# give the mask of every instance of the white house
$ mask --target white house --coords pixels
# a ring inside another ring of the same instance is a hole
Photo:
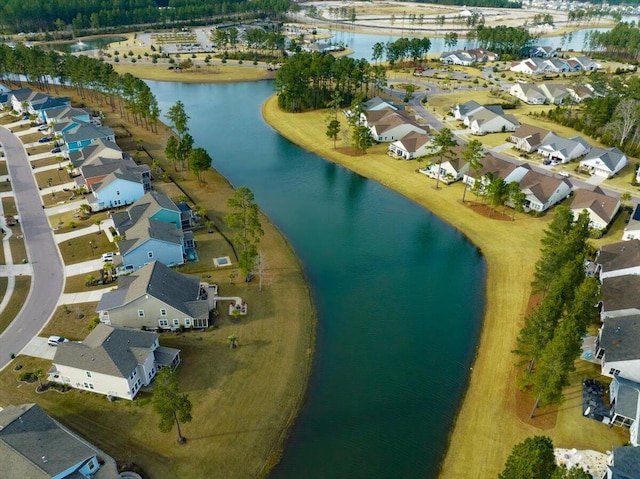
[[[500,178],[504,179],[506,183],[514,182],[519,182],[530,170],[529,164],[517,165],[487,153],[480,162],[483,167],[478,171],[476,179],[476,173],[471,169],[467,170],[463,177],[463,182],[471,188],[473,188],[478,180],[482,183],[483,187],[487,185],[491,179]]]
[[[543,141],[538,148],[538,152],[544,156],[551,159],[562,163],[566,163],[585,155],[590,151],[591,147],[584,139],[579,136],[567,139],[561,137],[551,133],[545,137]]]
[[[588,213],[590,221],[589,226],[594,229],[602,230],[606,229],[620,209],[621,203],[619,199],[606,195],[602,189],[598,187],[591,190],[581,188],[576,191],[570,206],[575,221],[584,210]]]
[[[522,101],[528,104],[534,104],[541,105],[546,102],[546,97],[544,93],[534,84],[521,83],[515,83],[509,88],[509,93]]]
[[[537,151],[538,148],[546,136],[552,133],[548,130],[527,124],[522,124],[519,128],[509,136],[508,141],[514,143],[514,147],[519,150],[529,153]]]
[[[489,61],[495,61],[499,58],[498,54],[482,49],[470,49],[468,50],[459,50],[448,52],[443,52],[440,57],[440,61],[447,64],[452,64],[456,65],[469,66],[475,63],[479,63]]]
[[[379,96],[376,96],[362,104],[363,111],[376,111],[386,109],[390,109],[396,111],[399,109],[389,100],[385,100]]]
[[[115,460],[66,428],[46,414],[40,406],[33,404],[9,405],[0,411],[0,470],[4,479],[38,479],[42,478],[71,479],[85,478],[116,479],[120,478]]]
[[[445,184],[449,184],[461,180],[469,169],[469,163],[462,159],[461,151],[464,150],[462,146],[453,147],[453,154],[454,158],[448,160],[444,159],[439,165],[438,163],[440,160],[437,155],[433,157],[430,163],[424,168],[419,169],[419,172],[424,174],[432,178],[437,179]]]
[[[602,246],[597,254],[596,261],[598,265],[599,275],[601,281],[609,277],[636,274],[640,274],[640,239],[629,240]]]
[[[465,125],[468,126],[472,134],[477,135],[483,135],[487,134],[511,131],[515,131],[520,125],[516,118],[512,115],[505,115],[501,106],[487,106],[470,113],[464,121]]]
[[[612,378],[618,376],[636,382],[640,382],[640,315],[632,315],[607,318],[601,328],[596,341],[596,358],[601,360],[601,374]]]
[[[455,119],[460,121],[464,121],[472,111],[473,112],[478,110],[483,107],[478,103],[472,100],[465,103],[456,105],[452,110]]]
[[[142,197],[150,187],[150,174],[148,168],[141,170],[134,168],[133,170],[122,167],[115,170],[105,176],[95,183],[91,184],[91,194],[85,198],[91,207],[92,211],[99,211],[105,209],[123,206],[131,204]]]
[[[426,128],[419,125],[406,113],[402,111],[396,111],[389,109],[366,112],[366,123],[373,137],[376,142],[389,142],[397,140],[412,132],[426,135],[427,131]]]
[[[607,149],[593,147],[589,152],[579,163],[580,167],[589,174],[609,178],[613,176],[628,164],[628,158],[622,151],[615,147]]]
[[[634,210],[628,223],[624,229],[622,240],[627,241],[635,239],[640,239],[640,205],[636,205]]]
[[[558,203],[571,194],[572,188],[569,182],[565,179],[558,179],[529,169],[519,181],[520,190],[526,195],[525,208],[537,211],[545,211],[550,207]]]
[[[566,99],[571,98],[571,95],[569,91],[563,84],[544,83],[539,86],[540,90],[550,104],[561,104]]]
[[[412,131],[400,139],[389,144],[389,154],[407,160],[419,158],[428,154],[431,150],[431,142],[432,138],[428,135]]]
[[[112,326],[100,322],[82,342],[68,342],[59,344],[56,349],[52,367],[48,372],[50,381],[61,383],[72,387],[110,396],[133,400],[141,387],[149,385],[160,367],[168,366],[175,367],[180,363],[179,350],[160,346],[158,340],[159,334],[150,332]]]
[[[601,291],[601,303],[600,318],[603,322],[608,318],[636,315],[640,315],[640,275],[625,275],[605,278],[602,282]]]

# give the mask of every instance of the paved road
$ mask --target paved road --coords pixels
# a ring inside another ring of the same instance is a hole
[[[46,216],[34,177],[21,141],[5,128],[0,127],[0,141],[3,145],[11,178],[29,259],[33,269],[31,288],[25,304],[19,314],[0,337],[0,370],[10,361],[10,354],[19,352],[36,335],[53,313],[63,288],[64,280],[64,272],[63,265]]]

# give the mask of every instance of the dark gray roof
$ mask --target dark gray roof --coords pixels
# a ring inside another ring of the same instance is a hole
[[[640,384],[618,376],[613,379],[617,384],[617,391],[615,403],[615,412],[623,416],[631,419],[635,419],[637,414],[637,409],[640,391]]]
[[[52,363],[109,375],[127,378],[139,363],[141,365],[157,339],[158,335],[154,333],[107,325],[100,322],[82,342],[69,342],[60,344],[57,349]]]
[[[624,156],[624,153],[617,148],[612,148],[606,149],[593,147],[590,151],[583,159],[582,161],[586,161],[596,159],[600,159],[607,167],[611,171],[615,171],[618,165]]]
[[[635,240],[624,241],[608,245],[602,246],[598,254],[597,263],[601,265],[601,272],[609,272],[628,268],[640,266],[640,240],[634,239]]]
[[[623,276],[608,277],[603,279],[602,284],[601,295],[604,306],[604,310],[608,312],[635,308],[640,309],[640,275],[621,275]]]
[[[623,316],[605,319],[600,338],[600,347],[605,350],[605,358],[606,362],[633,360],[640,358],[640,315]]]
[[[100,302],[97,307],[97,311],[109,310],[124,306],[147,294],[182,312],[187,316],[195,318],[207,318],[209,313],[208,300],[200,299],[200,279],[196,276],[179,273],[157,261],[153,261],[132,274],[122,278],[127,278],[124,283],[119,280],[117,290],[104,293]]]
[[[101,138],[105,138],[110,136],[114,136],[114,132],[111,128],[105,127],[98,127],[91,124],[80,121],[77,121],[75,126],[64,133],[64,138],[66,143],[87,140],[96,140]]]
[[[145,243],[151,239],[153,239],[167,243],[177,244],[181,245],[183,242],[184,233],[182,229],[177,228],[175,224],[148,218],[144,218],[126,230],[127,239],[118,243],[118,247],[121,254],[125,254],[130,250],[139,246]]]
[[[0,412],[0,443],[4,446],[0,452],[0,468],[2,477],[8,479],[50,477],[54,477],[76,465],[82,464],[96,455],[96,451],[91,448],[83,441],[63,429],[36,404],[25,404],[20,406],[9,406]]]
[[[148,218],[157,213],[160,209],[164,209],[172,211],[179,212],[180,210],[172,200],[166,195],[153,191],[148,191],[139,199],[130,206],[127,211],[120,214],[114,220],[114,227],[118,230],[120,234],[124,234],[127,230],[144,218]],[[181,225],[174,225],[178,227]]]
[[[608,466],[608,468],[612,474],[609,479],[635,479],[640,478],[640,447],[624,446],[613,446],[613,464]]]
[[[481,107],[481,105],[475,101],[472,100],[458,106],[458,110],[460,114],[460,116],[464,117],[465,116],[472,111],[473,111]]]

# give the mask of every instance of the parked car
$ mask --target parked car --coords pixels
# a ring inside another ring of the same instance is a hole
[[[543,159],[543,164],[545,165],[549,165],[551,164],[551,160],[549,159],[545,159],[544,161]]]
[[[43,137],[38,140],[38,143],[44,143],[52,141],[53,140],[49,137]]]
[[[62,343],[67,342],[69,342],[69,340],[63,337],[59,336],[50,336],[47,341],[48,346],[57,346]]]
[[[49,125],[45,124],[38,126],[38,131],[44,131],[48,129],[49,129]]]
[[[559,175],[564,177],[566,178],[570,177],[570,173],[563,171],[562,171],[558,173]]]
[[[112,252],[109,252],[102,254],[102,261],[105,262],[109,262],[113,261],[113,257],[114,257],[116,253]]]
[[[60,147],[56,147],[51,150],[51,153],[55,154],[56,153],[61,153],[61,149]]]

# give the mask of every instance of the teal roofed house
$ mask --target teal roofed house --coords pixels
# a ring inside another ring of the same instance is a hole
[[[81,121],[77,121],[75,125],[62,133],[65,145],[64,149],[70,153],[72,152],[81,150],[85,147],[101,139],[106,141],[115,142],[115,133],[111,128],[105,127],[100,127]]]

